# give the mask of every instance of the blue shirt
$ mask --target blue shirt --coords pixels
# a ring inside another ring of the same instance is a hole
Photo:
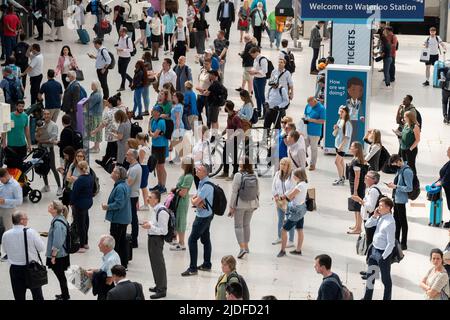
[[[15,208],[21,205],[22,205],[23,199],[23,194],[22,189],[20,185],[15,179],[11,178],[10,178],[8,182],[5,184],[0,183],[0,198],[5,199],[5,204],[0,204],[0,208]]]
[[[315,107],[313,107],[308,104],[305,108],[304,114],[307,119],[325,120],[326,118],[326,114],[325,107],[319,102],[318,101]],[[309,122],[307,125],[307,132],[308,136],[319,136],[320,138],[322,131],[322,124],[320,124]]]
[[[152,137],[152,146],[159,147],[164,147],[168,146],[168,142],[166,138],[164,137],[163,133],[165,132],[166,128],[165,124],[165,120],[161,118],[158,118],[158,120],[152,119],[151,122],[151,131],[154,132],[157,130],[161,131],[160,135],[156,138]]]
[[[62,87],[60,83],[53,79],[50,79],[42,85],[40,89],[40,93],[45,95],[45,108],[48,109],[60,109],[61,107],[61,96],[63,92]]]
[[[171,112],[171,118],[174,123],[174,130],[179,129],[184,129],[184,125],[182,120],[183,116],[183,105],[180,103],[179,103],[172,107]],[[176,113],[179,113],[180,122],[180,126],[181,127],[177,128],[176,117]]]
[[[189,105],[190,107],[189,115],[194,115],[198,116],[198,113],[196,100],[196,96],[193,90],[186,90],[184,94],[184,105],[187,106]]]
[[[288,153],[287,146],[284,141],[285,134],[280,131],[279,136],[278,134],[279,148],[279,152],[278,156],[280,160],[281,159],[287,157],[288,157]]]
[[[253,108],[252,104],[248,103],[242,107],[238,113],[239,118],[249,121],[252,119],[253,113]]]
[[[200,180],[198,189],[197,196],[204,200],[206,208],[205,209],[199,208],[196,209],[196,213],[197,217],[201,218],[205,218],[208,217],[213,214],[212,209],[214,190],[213,186],[212,186],[208,184],[205,185],[206,182],[210,182],[210,181],[209,177],[205,177],[204,179]]]
[[[219,70],[220,65],[220,61],[217,57],[213,56],[212,55],[211,68],[211,69],[216,71]]]
[[[102,257],[102,266],[101,264],[100,270],[105,272],[107,275],[107,277],[112,277],[112,275],[111,268],[115,265],[121,265],[121,261],[119,256],[117,252],[113,250],[106,254]]]

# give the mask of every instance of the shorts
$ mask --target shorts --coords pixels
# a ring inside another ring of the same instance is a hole
[[[342,157],[345,157],[345,152],[339,151],[338,152],[338,148],[335,148],[336,152],[336,154]]]
[[[304,217],[297,221],[288,220],[284,223],[283,228],[285,231],[289,231],[290,230],[295,226],[295,229],[303,229],[304,223]]]
[[[208,105],[207,108],[207,117],[208,123],[213,123],[218,122],[218,119],[220,108],[219,106],[212,106]]]
[[[161,40],[161,35],[156,35],[152,34],[151,37],[151,42],[154,43],[160,43],[160,45],[162,41]]]
[[[165,163],[166,153],[166,148],[165,146],[161,147],[156,146],[152,146],[151,149],[152,155],[154,155],[155,156],[157,160],[157,164],[163,164]]]
[[[430,55],[429,60],[429,61],[424,64],[428,65],[434,65],[435,62],[439,60],[439,54],[435,55]]]
[[[146,188],[147,188],[148,185],[149,169],[147,165],[142,165],[141,163],[142,173],[142,174],[140,186],[141,189]]]
[[[250,70],[254,67],[244,67],[243,77],[243,81],[250,81],[252,80],[252,76],[249,74],[249,70]]]

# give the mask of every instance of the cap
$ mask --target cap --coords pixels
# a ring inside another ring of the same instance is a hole
[[[163,110],[161,106],[157,105],[155,105],[152,110],[155,111],[159,111],[157,112],[163,113]]]
[[[208,72],[208,73],[216,76],[219,77],[219,74],[217,70],[211,70],[209,71]]]

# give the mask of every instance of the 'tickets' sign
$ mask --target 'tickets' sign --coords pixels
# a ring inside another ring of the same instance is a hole
[[[333,31],[332,40],[332,55],[335,59],[336,64],[370,66],[371,34],[371,29],[365,24],[347,24],[333,23],[332,33]]]
[[[372,18],[388,21],[423,21],[424,15],[424,4],[425,0],[302,0],[302,11],[301,18],[304,20],[331,20],[335,21],[344,20],[366,20]]]

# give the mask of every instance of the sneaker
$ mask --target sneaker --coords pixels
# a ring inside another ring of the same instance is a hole
[[[149,206],[148,205],[144,205],[139,207],[139,211],[149,211]]]
[[[95,161],[98,165],[103,166],[104,165],[102,161],[97,159]]]
[[[181,276],[185,277],[190,276],[197,275],[198,273],[198,271],[192,271],[189,269],[188,269],[182,273],[181,272]]]
[[[286,254],[286,252],[282,250],[278,253],[277,257],[279,257],[277,258],[284,257]]]
[[[247,252],[248,254],[247,250],[243,249],[241,249],[238,254],[237,257],[238,259],[242,259],[245,255]]]
[[[137,115],[139,116],[135,116],[134,115],[133,120],[143,120],[143,116],[141,115]]]
[[[167,189],[166,188],[161,186],[159,189],[160,194],[163,194],[167,193]]]
[[[199,271],[200,270],[203,271],[210,272],[212,268],[210,266],[209,268],[205,267],[202,265],[201,265],[197,267]]]
[[[57,197],[61,197],[63,194],[63,189],[60,187],[58,187],[57,193]]]
[[[331,184],[335,186],[338,185],[343,185],[345,180],[344,181],[341,177],[340,179],[337,179]]]
[[[149,188],[149,191],[156,191],[160,189],[160,185],[159,184],[151,188]]]
[[[117,88],[117,92],[124,91],[125,91],[125,88],[121,87],[118,89]]]
[[[185,251],[186,249],[186,247],[184,246],[179,245],[181,244],[178,244],[170,246],[169,250],[174,251]]]
[[[309,167],[309,171],[313,171],[317,169],[316,168],[314,165],[310,165]]]
[[[293,241],[288,241],[286,248],[290,248],[295,247],[295,245]]]
[[[39,191],[43,192],[41,193],[48,192],[50,191],[50,187],[47,185],[45,186]]]
[[[421,84],[424,86],[429,86],[430,84],[428,80],[427,80]]]
[[[296,255],[302,255],[302,251],[300,250],[301,251],[293,250],[289,252],[291,253],[289,254]]]
[[[272,245],[276,245],[280,244],[282,240],[280,239],[282,238],[279,238],[275,239],[272,243]]]

